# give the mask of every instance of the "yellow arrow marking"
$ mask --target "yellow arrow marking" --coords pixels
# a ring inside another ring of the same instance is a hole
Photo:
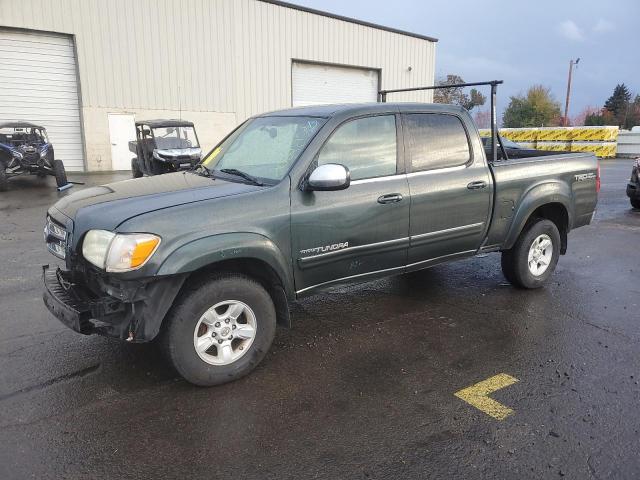
[[[475,407],[490,416],[499,420],[503,420],[508,416],[513,413],[513,410],[488,397],[492,393],[515,383],[519,380],[507,374],[502,373],[458,391],[454,395]]]

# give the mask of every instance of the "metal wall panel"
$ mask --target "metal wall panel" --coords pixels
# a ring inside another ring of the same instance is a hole
[[[254,0],[3,0],[0,12],[0,25],[73,34],[76,38],[84,106],[237,112],[240,120],[250,114],[291,105],[291,58],[313,61],[382,69],[382,88],[396,88],[431,84],[434,79],[435,43],[425,40]],[[429,100],[432,94],[425,92],[398,96],[399,100]]]
[[[83,170],[83,148],[82,144],[75,58],[72,40],[67,36],[26,33],[0,30],[0,122],[16,120],[32,122],[44,126],[53,145],[57,160],[61,159],[69,170]]]
[[[381,88],[400,88],[434,84],[435,42],[256,0],[0,0],[0,26],[73,34],[77,52],[82,107],[85,119],[95,117],[103,109],[134,112],[151,110],[233,113],[237,122],[257,113],[291,106],[292,90],[291,70],[294,59],[380,70]],[[105,133],[106,113],[102,125],[85,125],[88,157],[108,155],[108,137]],[[391,95],[388,101],[431,101],[431,91]],[[99,131],[100,143],[88,137]]]

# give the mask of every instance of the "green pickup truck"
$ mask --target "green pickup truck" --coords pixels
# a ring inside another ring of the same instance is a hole
[[[600,182],[598,160],[591,154],[551,154],[547,152],[511,151],[512,158],[489,160],[475,126],[466,110],[450,105],[380,103],[305,107],[260,115],[245,121],[208,154],[195,170],[134,179],[86,189],[66,196],[48,210],[44,237],[49,251],[64,261],[64,268],[43,267],[45,306],[65,324],[81,334],[103,334],[139,343],[157,339],[181,376],[197,385],[212,385],[234,380],[250,372],[264,357],[272,342],[277,324],[290,326],[289,302],[330,286],[408,272],[486,252],[501,251],[504,276],[518,288],[541,288],[553,273],[560,254],[566,253],[569,230],[591,223]]]

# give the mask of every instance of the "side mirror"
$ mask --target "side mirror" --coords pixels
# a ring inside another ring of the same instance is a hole
[[[342,190],[348,188],[350,184],[350,173],[347,167],[339,164],[325,164],[319,166],[312,172],[307,181],[306,190],[315,191],[327,191]]]

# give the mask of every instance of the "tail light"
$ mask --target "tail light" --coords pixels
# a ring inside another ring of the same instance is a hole
[[[596,192],[599,193],[601,188],[601,176],[600,163],[599,159],[597,164],[596,183]]]

